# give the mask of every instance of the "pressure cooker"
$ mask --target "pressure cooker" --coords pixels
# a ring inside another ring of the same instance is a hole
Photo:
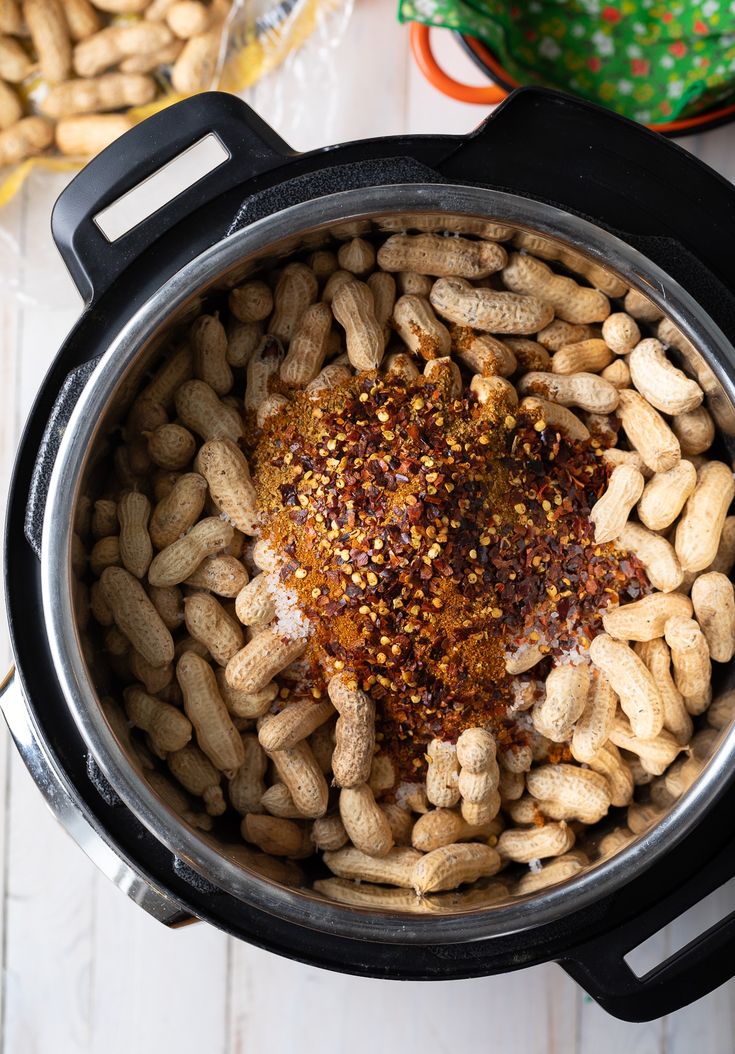
[[[625,962],[629,951],[735,875],[735,729],[722,729],[692,786],[643,833],[620,838],[620,848],[553,887],[485,907],[423,915],[371,910],[328,902],[308,886],[291,887],[250,869],[227,833],[192,828],[140,777],[119,727],[101,701],[82,621],[75,615],[72,543],[75,508],[115,428],[170,332],[198,302],[302,248],[326,245],[339,230],[474,230],[479,219],[538,236],[562,258],[601,265],[647,297],[699,351],[696,365],[725,451],[735,435],[735,192],[729,183],[669,141],[593,105],[548,90],[518,90],[471,135],[376,138],[297,155],[238,98],[211,92],[180,103],[136,126],[89,164],[59,197],[51,220],[56,245],[84,300],[84,309],[42,383],[21,441],[9,496],[5,543],[5,590],[16,672],[5,681],[2,708],[24,762],[61,823],[93,861],[139,905],[171,928],[199,918],[259,947],[324,968],[385,979],[440,980],[488,975],[555,960],[613,1015],[639,1021],[666,1014],[712,990],[734,974],[735,913],[642,977]],[[186,184],[164,194],[165,177],[204,143],[206,158]],[[130,227],[127,203],[145,214]],[[611,813],[605,832],[625,823]],[[726,666],[718,691],[733,682]]]

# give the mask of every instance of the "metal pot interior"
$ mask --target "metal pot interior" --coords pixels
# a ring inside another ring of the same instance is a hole
[[[735,732],[710,729],[702,719],[696,754],[702,772],[680,799],[653,808],[649,828],[633,833],[626,826],[625,809],[616,809],[577,843],[590,860],[577,874],[558,884],[523,897],[513,897],[514,871],[509,874],[509,897],[483,896],[482,883],[467,897],[445,898],[440,910],[401,913],[346,907],[324,900],[309,887],[322,865],[308,862],[301,880],[296,870],[276,860],[255,863],[241,842],[235,823],[215,821],[209,833],[189,824],[156,790],[156,780],[134,747],[115,682],[97,630],[85,614],[84,590],[74,579],[71,562],[73,517],[80,500],[96,495],[120,436],[119,427],[142,380],[201,307],[214,311],[229,288],[301,251],[330,246],[348,237],[398,231],[435,231],[501,238],[506,243],[533,234],[533,252],[582,275],[603,266],[616,286],[634,286],[661,308],[678,329],[677,362],[700,381],[719,429],[720,453],[726,457],[735,432],[735,352],[725,337],[682,289],[633,249],[591,224],[549,207],[509,195],[463,187],[403,186],[342,193],[296,206],[233,235],[187,266],[153,297],[120,333],[111,334],[107,352],[84,392],[62,443],[50,490],[44,526],[43,565],[44,607],[58,672],[69,707],[97,764],[132,811],[174,854],[220,888],[250,904],[312,928],[375,941],[387,939],[421,943],[474,939],[520,930],[552,921],[620,886],[683,837],[721,789],[734,762]],[[714,694],[734,685],[731,670],[720,666]],[[644,801],[649,788],[640,787],[637,797]]]

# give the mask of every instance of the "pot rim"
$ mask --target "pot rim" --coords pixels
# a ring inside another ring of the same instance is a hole
[[[699,348],[708,348],[707,363],[735,406],[735,350],[720,329],[685,290],[656,265],[620,239],[588,221],[544,203],[496,190],[453,184],[398,184],[339,192],[291,206],[225,238],[195,258],[160,287],[118,332],[83,390],[61,442],[50,483],[43,525],[41,578],[43,607],[50,647],[62,691],[80,733],[101,771],[137,819],[174,855],[219,888],[247,904],[305,928],[359,940],[412,944],[454,943],[487,939],[551,924],[621,888],[681,841],[726,787],[735,769],[735,727],[731,728],[690,789],[654,826],[620,851],[558,885],[482,909],[443,915],[407,915],[347,906],[325,900],[312,891],[296,891],[270,881],[225,857],[203,836],[186,826],[130,766],[99,706],[88,703],[97,696],[84,660],[73,614],[71,563],[72,516],[88,451],[92,449],[111,393],[142,347],[187,300],[229,268],[281,240],[353,220],[378,218],[393,213],[443,213],[499,221],[567,242],[594,261],[619,274],[658,305]]]

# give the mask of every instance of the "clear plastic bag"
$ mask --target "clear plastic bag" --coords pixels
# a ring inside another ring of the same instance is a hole
[[[343,38],[354,0],[234,0],[221,32],[216,60],[204,69],[199,85],[201,90],[220,89],[240,95],[286,140],[301,149],[327,143],[340,100],[333,54]],[[24,254],[51,250],[51,238],[44,229],[42,245],[34,241],[33,248],[22,248],[18,241],[30,210],[42,210],[47,228],[52,203],[86,158],[63,157],[52,152],[29,159],[11,168],[0,169],[0,291],[11,291],[24,300],[55,308],[69,303],[69,284],[61,267],[59,283],[44,284],[44,289],[23,289],[21,262]],[[171,65],[156,70],[160,94],[151,104],[126,111],[134,124],[184,97],[173,90]],[[305,108],[312,105],[317,93],[320,100],[319,130],[323,140],[319,143],[299,141],[299,130],[303,130]],[[39,105],[48,88],[38,77],[23,89],[32,111]]]

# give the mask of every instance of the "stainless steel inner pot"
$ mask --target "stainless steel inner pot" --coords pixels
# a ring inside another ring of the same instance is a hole
[[[241,281],[247,275],[301,249],[313,249],[358,231],[433,230],[477,234],[493,222],[509,228],[505,233],[528,232],[547,238],[544,254],[550,258],[561,255],[581,273],[590,262],[601,265],[650,298],[702,354],[685,353],[685,368],[699,378],[725,443],[735,432],[735,349],[690,295],[645,257],[602,229],[555,208],[509,194],[469,187],[416,184],[341,192],[289,208],[235,233],[192,261],[156,292],[115,337],[84,390],[64,436],[53,473],[44,520],[42,573],[43,605],[58,676],[70,710],[89,751],[116,792],[145,827],[178,858],[211,883],[249,905],[311,929],[363,940],[426,944],[462,942],[521,931],[558,920],[622,886],[681,840],[697,823],[721,790],[735,760],[735,727],[722,731],[693,786],[651,827],[604,860],[595,849],[601,835],[626,824],[624,810],[616,810],[578,844],[589,853],[591,863],[572,878],[537,893],[472,908],[425,915],[359,909],[328,902],[310,889],[291,888],[273,881],[241,862],[235,842],[192,828],[164,802],[142,776],[140,762],[128,747],[119,721],[109,722],[99,700],[111,687],[104,662],[75,616],[71,553],[74,510],[82,494],[94,495],[92,480],[109,447],[107,439],[126,412],[145,372],[154,364],[162,348],[200,302]],[[718,671],[726,676],[719,689],[729,686],[730,670]]]

